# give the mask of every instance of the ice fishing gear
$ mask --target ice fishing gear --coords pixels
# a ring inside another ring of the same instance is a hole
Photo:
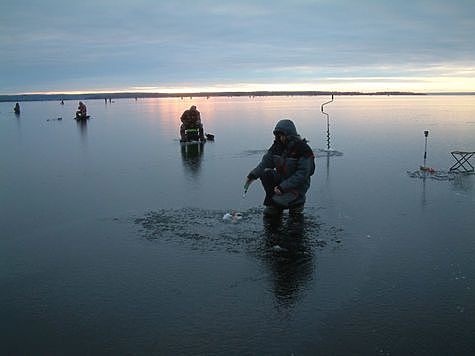
[[[323,113],[323,109],[325,105],[330,103],[333,102],[334,98],[334,95],[332,94],[331,100],[326,102],[321,105],[321,110]]]
[[[426,167],[427,151],[427,142],[429,131],[425,130],[424,132],[425,140],[424,158],[424,162],[422,168],[421,166],[421,170],[428,168]]]
[[[228,213],[224,214],[223,219],[223,221],[228,222],[236,223],[243,218],[242,214],[238,212],[231,212],[233,213]]]
[[[470,173],[474,174],[475,170],[474,166],[469,162],[469,160],[474,154],[475,156],[475,151],[452,151],[451,154],[456,161],[456,163],[451,166],[449,170],[452,172],[465,173]]]
[[[420,166],[420,171],[425,173],[429,173],[432,174],[436,172],[436,170],[432,168],[428,167],[427,167],[426,163],[427,159],[427,143],[429,132],[430,131],[426,130],[424,132],[425,140],[424,157],[423,164],[424,165]]]
[[[334,101],[334,95],[332,94],[331,100],[330,100],[326,102],[321,105],[321,110],[322,114],[326,117],[327,126],[326,137],[326,142],[327,146],[326,150],[322,149],[317,150],[320,152],[320,156],[328,156],[326,157],[335,156],[340,156],[344,154],[342,153],[331,149],[331,145],[330,140],[331,139],[330,132],[330,123],[329,114],[324,111],[324,106]]]
[[[237,212],[241,211],[244,199],[249,187],[253,180],[247,179],[244,185],[244,191],[242,195],[242,200],[241,198],[238,211],[233,211],[229,213],[224,214],[223,219],[223,221],[228,222],[236,223],[243,218],[243,217],[242,213]]]
[[[424,130],[425,144],[423,161],[423,165],[419,167],[419,169],[415,171],[406,171],[410,178],[419,178],[424,179],[428,178],[441,181],[452,180],[454,179],[454,175],[452,171],[446,172],[448,171],[437,170],[426,166],[427,158],[427,144],[429,132],[428,130]]]

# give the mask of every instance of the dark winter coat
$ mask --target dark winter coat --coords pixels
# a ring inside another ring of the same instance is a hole
[[[187,109],[182,115],[180,119],[183,124],[184,128],[194,128],[200,126],[201,122],[200,112],[197,110]]]
[[[287,137],[287,142],[284,146],[277,138],[262,159],[258,166],[249,173],[248,178],[254,179],[261,178],[266,169],[275,169],[279,188],[284,194],[288,192],[298,193],[302,202],[305,202],[305,195],[310,186],[310,178],[313,174],[315,170],[315,160],[314,153],[305,140],[301,139],[297,133],[296,128],[291,120],[285,119],[279,121],[274,130],[274,134],[281,132]]]

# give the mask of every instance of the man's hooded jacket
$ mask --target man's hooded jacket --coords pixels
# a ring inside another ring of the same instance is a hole
[[[283,133],[287,138],[285,146],[277,138],[262,159],[258,166],[249,173],[248,178],[255,179],[262,177],[266,169],[275,169],[279,188],[284,194],[290,192],[298,196],[298,201],[302,203],[305,202],[305,195],[310,186],[310,178],[313,174],[315,170],[315,163],[313,151],[306,142],[298,134],[294,124],[291,120],[285,119],[279,121],[275,127],[274,134]]]

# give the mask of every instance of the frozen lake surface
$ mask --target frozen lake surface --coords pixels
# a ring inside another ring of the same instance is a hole
[[[408,96],[338,97],[325,107],[330,123],[330,148],[341,154],[326,156],[321,151],[327,149],[327,120],[319,108],[329,97],[296,97],[146,99],[85,102],[92,119],[81,125],[72,119],[78,102],[23,102],[21,116],[14,116],[12,103],[0,103],[0,354],[116,354],[243,354],[304,355],[475,354],[475,175],[458,175],[451,181],[410,178],[407,173],[423,164],[425,130],[429,130],[427,166],[446,171],[454,162],[450,150],[475,151],[475,96]],[[272,130],[277,120],[290,117],[318,155],[303,219],[271,221],[262,218],[263,190],[256,181],[243,200],[242,189],[245,177],[272,143]],[[182,148],[178,141],[179,116],[193,103],[200,110],[206,132],[215,134],[216,142],[207,142],[199,151],[194,147]],[[225,223],[223,214],[239,210],[244,216],[236,223]]]

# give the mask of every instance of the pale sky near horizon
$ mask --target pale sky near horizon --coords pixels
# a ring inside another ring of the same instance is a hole
[[[291,90],[377,91],[388,90],[430,92],[475,91],[475,0],[311,0],[273,1],[247,0],[240,1],[210,0],[185,1],[121,0],[70,1],[66,0],[1,0],[0,5],[0,94],[56,92],[134,91],[172,92],[176,91]]]

